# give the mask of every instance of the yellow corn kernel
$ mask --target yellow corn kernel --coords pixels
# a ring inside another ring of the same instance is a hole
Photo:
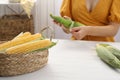
[[[10,47],[22,44],[28,42],[41,38],[41,34],[37,33],[36,34],[27,36],[28,37],[18,38],[18,39],[6,42],[7,43],[0,44],[0,51],[4,50]]]
[[[15,40],[19,38],[27,37],[28,36],[32,34],[30,32],[26,32],[22,34],[23,33],[21,33],[12,40]]]
[[[53,43],[49,40],[38,40],[34,41],[23,44],[12,47],[8,48],[6,51],[7,54],[11,54],[20,53],[26,53],[34,51],[40,49],[45,48],[51,45]]]

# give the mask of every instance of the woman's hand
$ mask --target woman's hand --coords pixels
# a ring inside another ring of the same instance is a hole
[[[89,35],[89,33],[90,27],[88,26],[79,26],[81,27],[76,27],[71,29],[71,32],[74,37],[78,40],[80,40],[84,38],[85,36]]]
[[[119,29],[120,24],[114,23],[109,24],[111,25],[99,26],[83,26],[72,28],[71,31],[72,35],[78,40],[80,40],[84,38],[84,37],[88,35],[93,36],[107,37],[114,37],[118,31]]]
[[[62,24],[59,23],[54,20],[53,22],[62,28],[65,33],[69,34],[70,33],[69,29],[65,28]],[[64,16],[65,19],[70,19],[71,21],[71,18],[67,16]]]

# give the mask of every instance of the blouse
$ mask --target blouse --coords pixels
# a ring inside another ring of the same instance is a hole
[[[67,16],[71,17],[72,20],[77,21],[81,23],[89,26],[94,26],[92,27],[96,26],[100,27],[102,26],[109,25],[110,22],[113,22],[120,23],[120,0],[99,0],[95,7],[94,7],[90,13],[88,10],[86,4],[86,0],[63,0],[63,1],[60,11],[61,16]],[[113,42],[114,40],[114,38],[113,37],[109,37],[93,36],[88,35],[84,37],[83,40],[98,41],[106,41]]]

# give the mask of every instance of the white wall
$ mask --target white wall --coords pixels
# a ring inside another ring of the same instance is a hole
[[[38,32],[41,28],[42,30],[42,27],[47,25],[51,26],[54,30],[55,34],[54,37],[56,38],[69,39],[70,37],[70,35],[64,33],[59,26],[55,25],[54,24],[52,20],[49,15],[50,15],[50,13],[54,14],[55,15],[60,15],[59,12],[62,1],[63,0],[38,0],[37,5],[37,7],[39,7],[37,11],[39,11],[37,13],[39,14],[37,15],[38,17],[39,22],[38,23],[39,26],[37,27],[36,32]],[[50,31],[48,31],[48,36],[50,33]]]

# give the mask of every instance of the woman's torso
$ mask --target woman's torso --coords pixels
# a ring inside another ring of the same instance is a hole
[[[86,25],[93,26],[99,26],[108,25],[109,23],[108,18],[112,2],[112,0],[103,0],[105,1],[101,0],[72,0],[72,12],[71,10],[73,20],[78,21]],[[85,36],[87,37],[83,38],[83,40],[87,40],[98,41],[113,41],[115,40],[111,37],[107,37],[91,36]]]
[[[96,26],[102,25],[106,25],[109,24],[108,20],[109,12],[112,2],[112,0],[96,0],[98,1],[94,0],[88,0],[90,1],[86,0],[71,0],[72,2],[71,1],[72,8],[71,6],[72,10],[71,8],[72,11],[71,12],[73,20],[78,21],[82,23],[88,25],[92,25],[90,26],[95,25],[93,26],[97,25]],[[95,2],[91,7],[92,2],[91,5],[89,2],[91,1],[95,1]],[[88,3],[88,7],[87,5]]]
[[[91,12],[94,8],[98,2],[100,0],[86,0],[86,5],[89,12]]]
[[[69,13],[70,13],[69,16],[70,15],[72,19],[79,22],[89,26],[94,26],[92,27],[96,26],[100,27],[102,26],[109,25],[109,21],[108,18],[110,14],[110,11],[112,3],[113,0],[65,0],[67,1],[71,4],[70,5],[66,5],[68,4],[64,5],[64,6],[62,9],[66,11],[65,13],[69,14],[67,13],[69,12],[66,10],[70,9]],[[111,37],[107,37],[91,36],[85,36],[87,37],[83,38],[83,40],[87,40],[98,41],[113,41],[115,40]],[[69,7],[65,8],[67,6]],[[62,13],[64,14],[64,12]]]

